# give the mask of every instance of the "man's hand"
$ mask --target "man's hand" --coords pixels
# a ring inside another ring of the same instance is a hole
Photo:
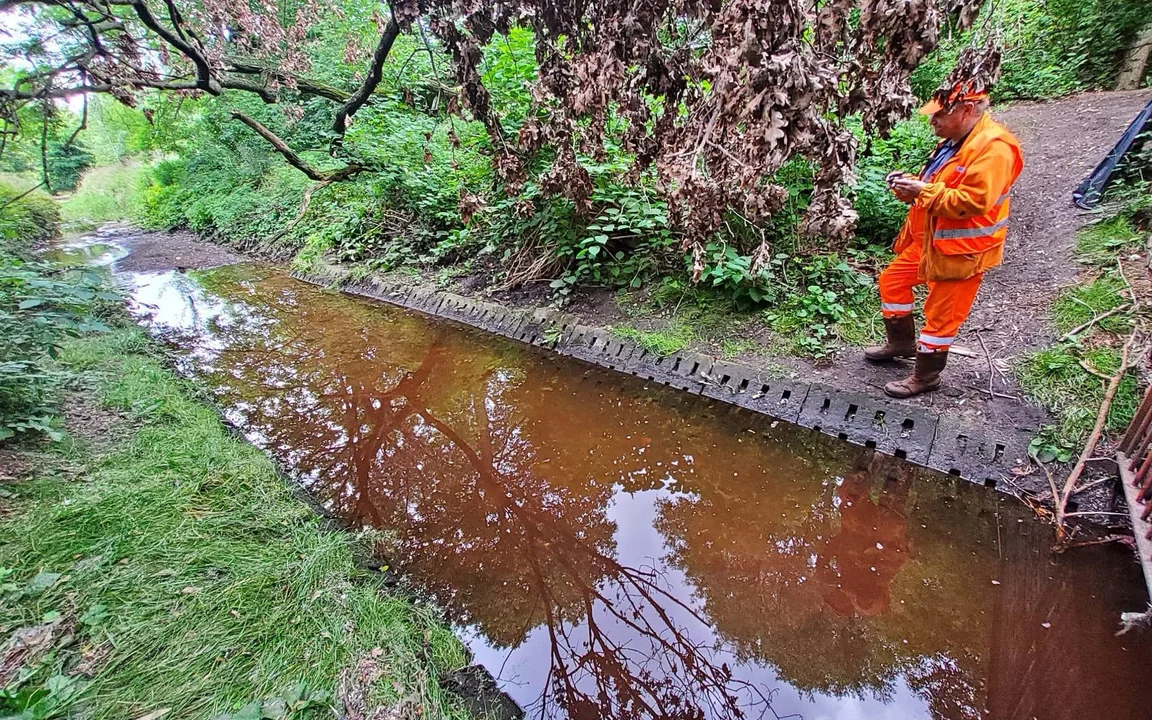
[[[893,191],[897,198],[903,202],[910,204],[915,201],[927,184],[914,177],[903,176],[895,178],[890,183]]]

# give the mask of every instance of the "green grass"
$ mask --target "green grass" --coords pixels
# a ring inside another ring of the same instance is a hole
[[[131,160],[125,163],[93,168],[84,174],[76,191],[71,197],[61,202],[61,210],[64,220],[74,229],[80,230],[94,227],[104,222],[129,220],[133,218],[135,209],[141,200],[147,169],[139,160]]]
[[[380,648],[376,661],[384,671],[374,690],[382,704],[412,696],[425,717],[464,717],[437,685],[437,673],[466,664],[465,649],[435,614],[383,589],[378,576],[356,565],[356,536],[328,527],[287,487],[265,455],[229,434],[212,409],[193,398],[192,388],[147,353],[151,343],[133,329],[73,341],[65,347],[62,363],[88,380],[90,396],[124,415],[131,430],[105,450],[96,451],[73,439],[55,447],[36,478],[6,488],[12,511],[0,521],[0,627],[5,633],[59,616],[75,632],[75,643],[54,649],[20,686],[7,688],[24,701],[0,698],[0,716],[30,698],[41,705],[29,718],[52,714],[101,718],[134,718],[168,707],[170,718],[213,718],[270,699],[302,686],[315,699],[316,716],[333,710],[339,675]],[[108,654],[91,680],[67,674],[82,655],[97,649]],[[281,717],[276,700],[264,704]]]
[[[1104,380],[1085,371],[1079,364],[1081,357],[1094,369],[1105,375],[1111,376],[1120,366],[1120,352],[1113,347],[1100,347],[1084,350],[1077,355],[1074,346],[1064,345],[1028,354],[1014,369],[1022,389],[1040,404],[1053,412],[1059,420],[1059,432],[1062,438],[1081,442],[1086,439],[1094,424],[1104,396]],[[1109,412],[1106,429],[1111,432],[1121,432],[1134,415],[1141,393],[1133,374],[1128,374],[1121,382]]]
[[[1126,299],[1119,294],[1124,288],[1123,282],[1118,278],[1109,275],[1097,278],[1089,283],[1072,287],[1062,292],[1055,301],[1052,308],[1053,320],[1060,333],[1066,333],[1090,321],[1093,317],[1101,315],[1123,304]],[[1121,315],[1114,315],[1100,321],[1097,326],[1104,331],[1118,334],[1130,332],[1132,324],[1130,319]]]
[[[1057,419],[1057,425],[1046,427],[1033,440],[1033,446],[1055,451],[1046,454],[1066,457],[1079,448],[1094,426],[1104,396],[1106,381],[1085,369],[1085,365],[1109,377],[1119,368],[1122,343],[1132,330],[1134,319],[1130,309],[1103,319],[1076,336],[1043,350],[1026,354],[1013,368],[1024,394],[1051,411]],[[1147,204],[1148,198],[1139,192],[1130,192],[1126,201],[1113,205],[1113,215],[1083,228],[1077,234],[1077,260],[1088,267],[1078,284],[1061,292],[1051,307],[1054,325],[1060,333],[1066,333],[1130,301],[1124,294],[1126,287],[1119,263],[1143,244],[1143,236],[1134,225],[1137,210]],[[1123,431],[1135,411],[1142,390],[1133,371],[1122,379],[1109,411],[1105,429],[1109,435]]]
[[[1083,261],[1093,264],[1113,263],[1119,253],[1127,249],[1139,247],[1144,238],[1133,226],[1126,214],[1122,213],[1111,218],[1086,226],[1077,233],[1077,256]]]
[[[646,331],[632,327],[622,326],[613,327],[612,332],[616,336],[632,340],[649,352],[659,356],[669,356],[682,351],[689,347],[695,339],[695,333],[690,327],[684,324],[675,322],[668,327],[660,330]]]

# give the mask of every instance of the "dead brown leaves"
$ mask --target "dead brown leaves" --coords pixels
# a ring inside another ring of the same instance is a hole
[[[56,646],[58,640],[69,634],[71,626],[60,617],[52,621],[33,626],[27,626],[16,629],[0,649],[0,687],[4,687],[13,681],[23,668],[36,666],[42,658]]]
[[[488,127],[496,148],[498,173],[517,192],[530,156],[550,146],[556,155],[540,182],[546,194],[568,197],[579,208],[587,206],[593,185],[576,154],[602,159],[609,137],[633,158],[632,179],[651,167],[687,249],[697,250],[721,228],[728,213],[735,211],[751,223],[764,224],[785,206],[786,194],[771,178],[789,160],[802,157],[816,168],[813,197],[800,229],[806,234],[842,242],[851,236],[857,216],[841,190],[851,182],[856,142],[842,123],[847,114],[859,114],[867,130],[885,132],[915,107],[909,84],[910,74],[937,45],[945,21],[960,29],[970,25],[983,0],[834,0],[816,5],[800,0],[614,0],[557,4],[532,0],[494,4],[456,0],[428,0],[420,5],[432,18],[432,29],[453,55],[466,106]],[[531,26],[536,36],[538,75],[532,89],[534,107],[517,138],[504,138],[479,72],[483,46],[493,34],[518,24]]]
[[[422,717],[421,703],[415,697],[405,697],[401,700],[388,706],[373,706],[371,699],[373,689],[389,675],[388,668],[382,659],[383,651],[379,648],[375,648],[360,658],[354,666],[347,668],[341,673],[338,683],[336,698],[346,720],[416,720]],[[403,697],[405,688],[398,683],[393,689]]]

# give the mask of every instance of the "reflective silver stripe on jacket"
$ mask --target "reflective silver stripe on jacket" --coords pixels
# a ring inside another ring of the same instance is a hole
[[[914,310],[914,304],[910,303],[905,304],[901,303],[882,303],[882,311],[897,312],[910,312]]]
[[[934,234],[934,239],[953,239],[983,237],[993,235],[1007,225],[1009,219],[1006,218],[990,226],[936,230]]]
[[[1001,205],[1009,199],[1011,193],[1007,192],[1000,196],[996,203],[997,206]]]

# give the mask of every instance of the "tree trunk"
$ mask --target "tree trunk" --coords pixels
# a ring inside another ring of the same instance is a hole
[[[1119,77],[1116,88],[1118,90],[1131,90],[1139,88],[1147,67],[1150,55],[1152,55],[1152,22],[1148,22],[1138,35],[1133,45],[1129,50],[1126,58],[1124,68]]]

